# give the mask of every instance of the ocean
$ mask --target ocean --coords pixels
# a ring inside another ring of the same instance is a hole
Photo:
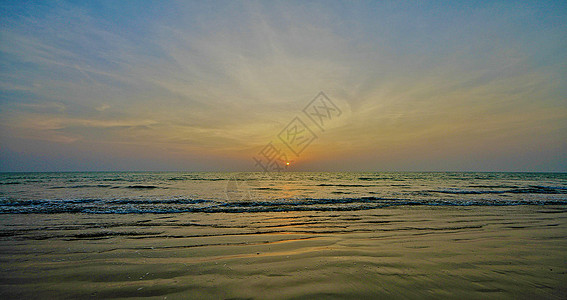
[[[70,173],[5,173],[0,175],[0,213],[97,213],[112,214],[204,212],[208,213],[223,212],[332,211],[376,209],[385,207],[415,205],[428,206],[498,206],[521,205],[567,205],[567,174],[549,173],[310,173],[283,172],[229,173],[134,172],[96,172]]]
[[[0,173],[0,297],[5,298],[129,298],[148,297],[157,299],[324,298],[528,298],[564,299],[567,295],[567,173],[359,172],[281,172],[277,173],[183,172],[63,172],[59,173]]]

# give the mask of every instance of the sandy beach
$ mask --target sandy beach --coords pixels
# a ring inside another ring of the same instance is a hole
[[[563,206],[461,207],[404,207],[348,212],[282,212],[227,214],[223,213],[202,213],[159,215],[32,214],[4,215],[0,222],[0,294],[4,299],[91,298],[219,299],[376,298],[522,298],[561,299],[567,295],[567,210]]]

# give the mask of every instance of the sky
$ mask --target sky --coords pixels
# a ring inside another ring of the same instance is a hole
[[[116,170],[261,171],[277,162],[290,162],[289,171],[567,171],[567,1],[129,1],[1,1],[0,6],[0,171],[112,171]]]

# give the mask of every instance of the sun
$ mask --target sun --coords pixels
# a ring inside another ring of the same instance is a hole
[[[290,162],[286,162],[286,166],[289,166],[290,164]]]

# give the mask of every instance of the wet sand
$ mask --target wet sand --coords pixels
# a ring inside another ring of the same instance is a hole
[[[563,299],[567,298],[567,206],[442,207],[404,206],[399,207],[347,212],[200,213],[127,215],[113,214],[6,214],[0,220],[0,295],[2,299],[91,298],[220,299],[235,298],[309,299],[318,298],[489,298],[532,298]]]

